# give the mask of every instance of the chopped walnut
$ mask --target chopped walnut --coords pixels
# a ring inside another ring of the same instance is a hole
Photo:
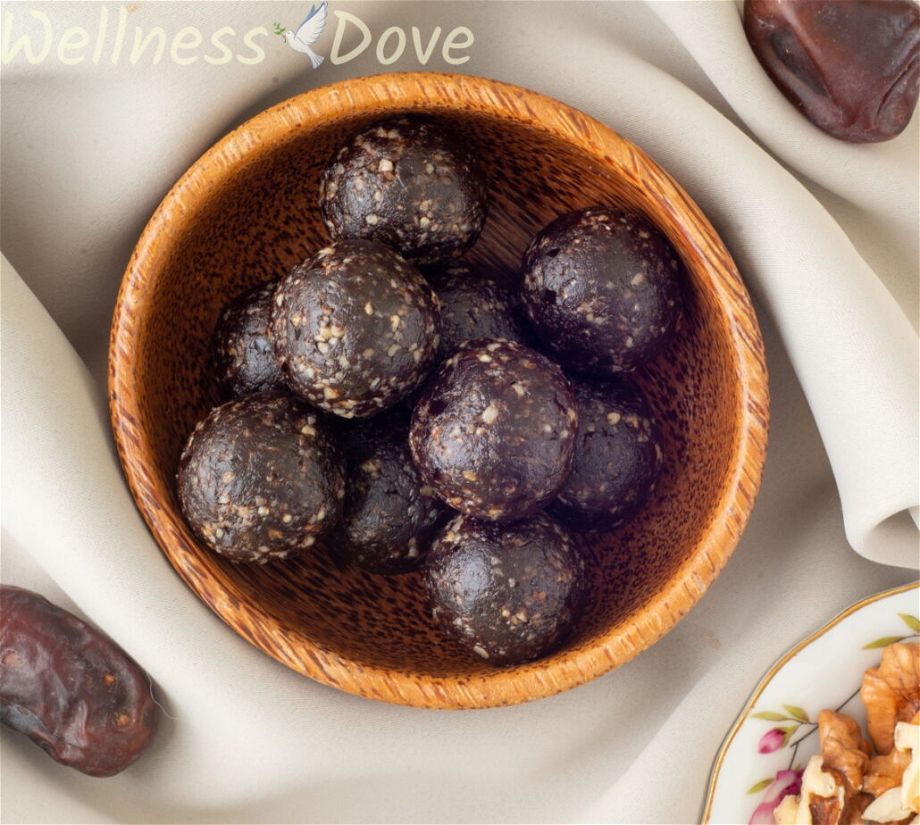
[[[824,709],[818,716],[818,731],[821,754],[811,758],[804,771],[800,795],[786,797],[774,810],[774,820],[781,825],[864,825],[865,821],[897,824],[910,822],[911,812],[920,807],[920,788],[914,788],[920,780],[917,761],[910,758],[920,750],[920,714],[915,715],[914,724],[898,723],[893,738],[895,748],[889,755],[870,758],[871,748],[855,719],[834,711]]]
[[[873,757],[870,761],[863,788],[874,796],[879,796],[892,788],[900,786],[904,772],[911,760],[910,752],[893,749],[890,753]]]
[[[894,747],[889,754],[875,759],[876,767],[884,767],[885,771],[871,777],[873,784],[877,785],[876,798],[864,811],[864,820],[871,822],[898,823],[916,820],[911,817],[920,812],[920,712],[909,722],[897,722],[894,733]]]
[[[840,825],[844,808],[839,793],[830,797],[826,797],[813,794],[808,806],[812,825]],[[838,791],[842,793],[842,787],[838,786]]]
[[[872,796],[865,792],[859,792],[850,802],[840,820],[840,825],[865,825],[865,821],[862,814],[873,800]]]
[[[911,818],[910,812],[903,809],[900,800],[900,788],[893,788],[875,799],[863,812],[863,821],[871,823],[890,823],[894,825],[907,825]]]
[[[910,751],[911,755],[911,761],[905,769],[901,784],[902,792],[902,803],[905,808],[916,814],[920,814],[920,711],[909,723],[899,722],[895,729],[895,750]]]
[[[814,755],[808,762],[803,773],[801,791],[798,796],[786,796],[774,810],[774,821],[779,825],[838,825],[844,808],[844,779],[838,771],[824,771],[822,755]]]
[[[867,726],[871,742],[864,738],[859,724],[849,716],[827,709],[821,711],[817,719],[820,753],[809,760],[802,776],[800,794],[785,796],[772,811],[776,825],[865,825],[875,823],[886,825],[920,825],[920,642],[893,643],[884,649],[879,666],[865,672],[860,694],[867,711]]]
[[[858,723],[850,717],[830,710],[822,710],[818,718],[818,727],[820,746],[824,769],[837,771],[845,781],[848,801],[862,789],[864,776],[869,764],[870,745],[863,737]]]
[[[865,672],[860,694],[867,711],[867,726],[869,735],[881,755],[889,754],[894,744],[894,731],[896,723],[910,721],[920,710],[920,643],[895,643],[884,649],[879,667],[870,669]]]

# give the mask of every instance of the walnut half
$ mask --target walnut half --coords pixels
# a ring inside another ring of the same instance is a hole
[[[884,649],[879,667],[869,669],[865,672],[860,694],[867,711],[867,726],[869,734],[879,754],[888,754],[894,745],[894,730],[897,722],[909,722],[920,710],[920,643],[894,643]]]

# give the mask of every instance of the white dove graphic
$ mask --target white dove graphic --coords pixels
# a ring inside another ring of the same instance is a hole
[[[328,11],[328,2],[323,2],[316,5],[312,5],[308,14],[297,28],[296,33],[291,30],[285,30],[280,26],[276,24],[276,31],[283,35],[289,46],[296,51],[306,54],[309,58],[314,69],[320,66],[324,59],[310,47],[317,42],[323,31],[326,23]]]

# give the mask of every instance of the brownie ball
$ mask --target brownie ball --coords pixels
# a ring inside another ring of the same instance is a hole
[[[510,665],[529,661],[547,653],[570,633],[581,612],[588,585],[585,564],[572,539],[564,529],[543,513],[532,519],[505,525],[479,521],[466,516],[459,516],[449,523],[438,537],[426,562],[426,582],[434,616],[449,634],[472,653],[496,665]]]
[[[460,346],[423,391],[413,412],[410,434],[411,452],[425,482],[446,502],[463,513],[490,520],[511,520],[533,514],[555,497],[570,473],[577,423],[575,401],[568,382],[557,365],[519,343],[477,338]]]
[[[528,343],[526,331],[518,315],[518,308],[508,288],[499,281],[496,274],[480,271],[465,263],[457,263],[441,269],[428,276],[439,299],[441,310],[441,354],[448,357],[465,341],[480,338],[504,339]]]
[[[665,236],[639,215],[604,207],[594,207],[558,217],[535,237],[524,256],[523,306],[538,336],[568,369],[605,374],[632,370],[656,355],[674,334],[680,311],[679,260]]]
[[[284,388],[284,382],[280,367],[276,359],[270,332],[270,322],[275,282],[257,286],[240,295],[226,306],[221,315],[214,335],[214,371],[222,396],[229,399],[256,392]]]
[[[287,383],[298,395],[319,408],[346,418],[370,416],[396,403],[418,387],[434,362],[440,341],[437,298],[420,273],[389,248],[370,240],[349,240],[327,247],[283,278],[273,298],[272,329],[276,354],[285,372]]]
[[[345,494],[345,463],[320,415],[288,395],[269,391],[228,402],[212,410],[196,427],[183,450],[177,474],[177,490],[182,510],[192,530],[212,549],[233,561],[263,563],[309,547],[338,520]]]
[[[660,469],[662,456],[660,438],[648,405],[638,388],[627,382],[573,381],[578,413],[578,430],[572,472],[549,511],[574,529],[613,529],[640,510],[653,488]]]
[[[348,476],[345,509],[331,545],[338,556],[348,562],[373,572],[391,574],[407,572],[417,567],[428,551],[446,508],[423,483],[412,461],[408,445],[407,422],[394,422],[389,414],[384,421],[362,422],[350,431],[344,439]]]
[[[394,247],[408,260],[420,263],[434,263],[458,256],[475,242],[483,226],[487,209],[487,187],[470,149],[434,121],[412,117],[400,117],[384,121],[361,132],[339,151],[334,162],[326,171],[320,183],[320,201],[325,223],[333,239],[350,238],[370,238]]]

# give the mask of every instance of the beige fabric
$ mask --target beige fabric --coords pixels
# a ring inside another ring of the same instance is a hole
[[[712,753],[761,672],[788,646],[859,596],[911,579],[913,572],[868,561],[916,565],[918,536],[906,512],[917,505],[917,239],[917,118],[903,137],[884,146],[854,147],[836,143],[807,125],[763,77],[747,49],[733,3],[335,3],[318,51],[329,56],[338,9],[359,16],[377,36],[391,24],[409,31],[410,51],[389,69],[416,69],[410,29],[469,27],[477,38],[460,70],[527,85],[581,107],[643,146],[692,193],[726,239],[759,303],[771,371],[773,426],[764,486],[750,526],[729,566],[697,609],[656,647],[623,669],[564,695],[523,707],[460,714],[415,711],[356,699],[298,678],[236,638],[181,583],[152,543],[123,485],[107,428],[102,384],[108,321],[121,271],[139,230],[168,186],[212,141],[248,115],[299,90],[382,68],[370,49],[353,62],[309,70],[307,60],[275,38],[265,38],[266,59],[258,65],[81,64],[10,62],[2,77],[2,223],[3,261],[3,580],[34,587],[77,607],[115,637],[152,672],[171,715],[152,753],[123,776],[101,782],[63,770],[28,743],[3,732],[2,821],[597,821],[690,822],[697,818]],[[306,11],[300,3],[133,4],[129,25],[246,30],[278,20],[292,27]],[[42,6],[58,32],[75,25],[96,29],[100,11],[94,3]],[[24,27],[30,6],[9,6]],[[448,69],[437,49],[426,68]]]

